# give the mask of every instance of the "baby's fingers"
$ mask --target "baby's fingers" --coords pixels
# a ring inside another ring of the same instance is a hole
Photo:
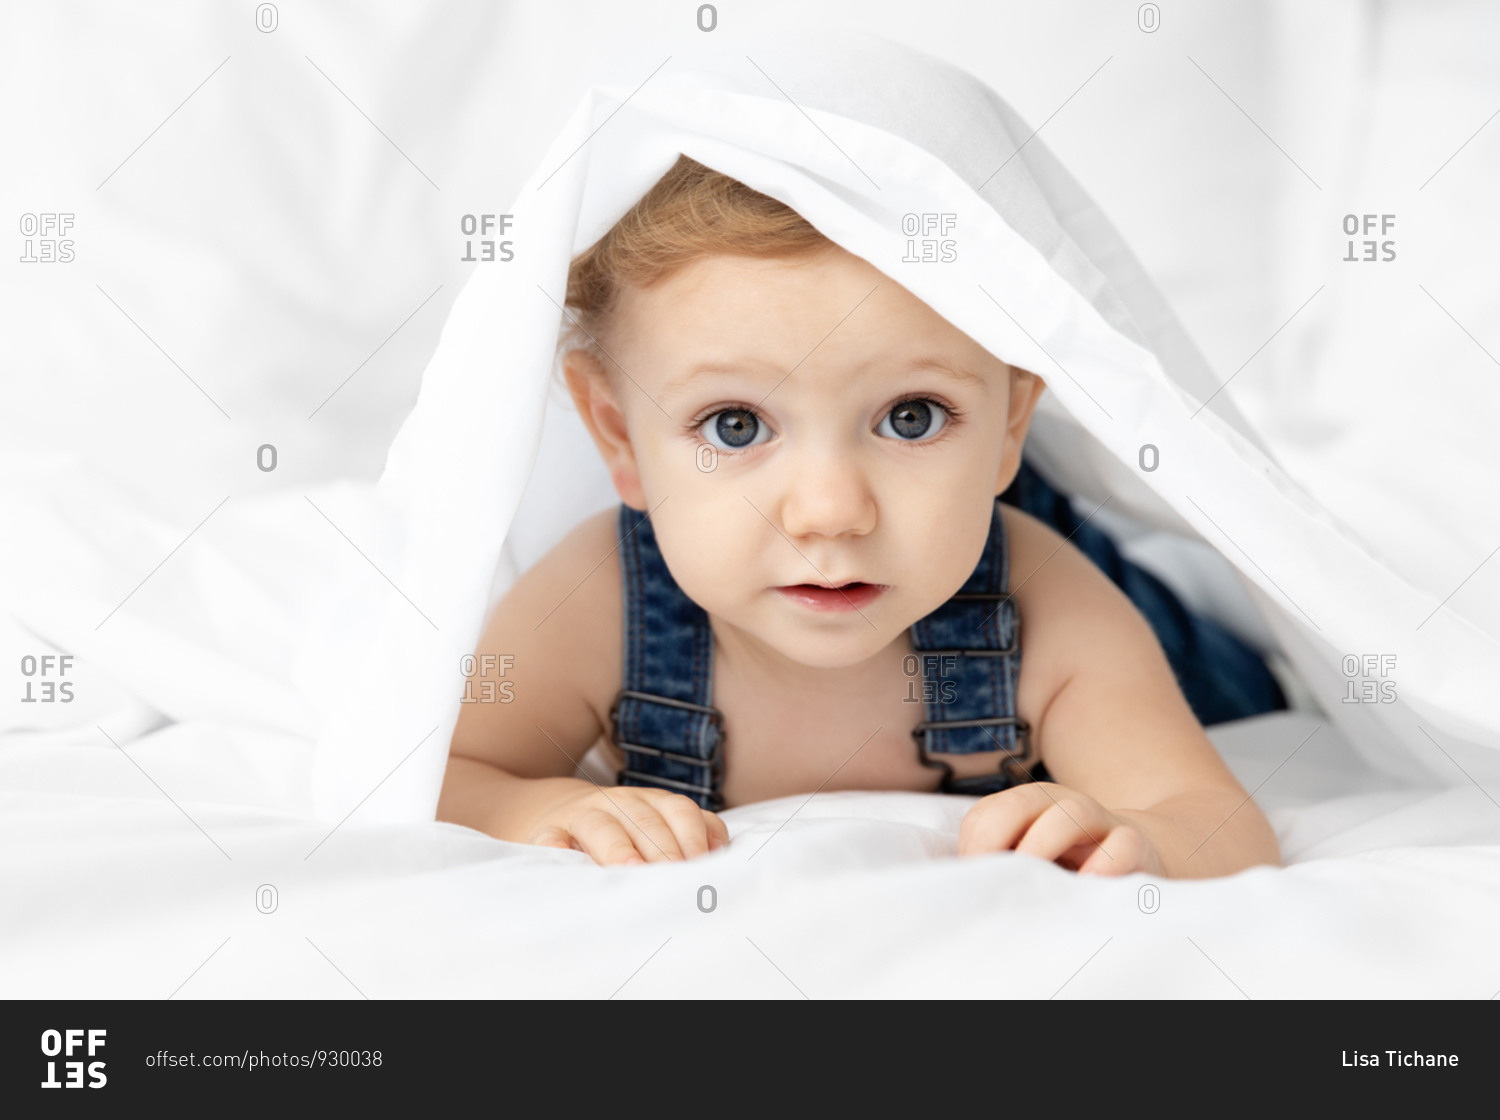
[[[705,854],[711,847],[708,820],[710,816],[690,799],[679,795],[667,795],[654,801],[654,805],[669,826],[684,858],[692,858]]]
[[[1122,875],[1137,871],[1157,872],[1160,868],[1152,865],[1153,851],[1148,840],[1138,829],[1126,825],[1117,827],[1104,838],[1100,846],[1077,868],[1081,874]]]
[[[1109,825],[1083,802],[1064,799],[1041,814],[1027,831],[1015,849],[1019,853],[1033,855],[1049,861],[1055,861],[1077,849],[1075,866],[1092,856],[1087,853],[1100,854],[1106,864],[1114,857],[1112,852],[1102,852],[1101,845],[1108,833]]]
[[[709,850],[715,850],[728,845],[730,841],[727,826],[717,814],[702,809],[709,840]]]
[[[602,810],[594,810],[580,816],[571,826],[572,835],[577,844],[601,866],[644,863],[643,857],[619,820]]]
[[[1039,815],[1054,803],[1036,784],[1009,789],[986,797],[974,805],[964,817],[960,827],[958,851],[960,855],[973,855],[1007,850],[1015,844]]]
[[[618,811],[626,818],[626,828],[639,851],[648,862],[680,861],[685,857],[674,833],[674,828],[663,816],[656,802],[644,800],[632,800],[618,807]]]
[[[545,846],[571,850],[575,848],[572,837],[566,829],[556,826],[548,826],[540,830],[530,839],[529,843],[539,846]]]

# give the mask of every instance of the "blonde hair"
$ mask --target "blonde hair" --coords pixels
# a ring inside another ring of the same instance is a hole
[[[650,288],[698,259],[721,254],[766,258],[807,256],[831,247],[834,243],[788,206],[682,154],[674,165],[599,241],[572,260],[568,274],[563,331],[558,350],[580,348],[595,353],[609,370],[613,365],[592,341],[608,331],[624,287]]]

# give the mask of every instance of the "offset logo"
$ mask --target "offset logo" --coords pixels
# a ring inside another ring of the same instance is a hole
[[[40,1042],[42,1054],[46,1059],[46,1079],[40,1083],[42,1088],[103,1088],[107,1083],[104,1060],[85,1063],[83,1057],[94,1058],[106,1043],[106,1029],[67,1029],[63,1030],[49,1029],[42,1032]],[[62,1065],[64,1080],[58,1080],[58,1065]],[[59,1057],[74,1059],[58,1062]]]
[[[466,214],[461,217],[460,228],[465,237],[465,253],[458,259],[465,262],[490,262],[495,261],[508,262],[514,259],[513,242],[509,240],[496,240],[489,237],[496,229],[502,235],[509,231],[514,216],[507,214]],[[480,251],[477,257],[474,252],[475,241],[471,239],[477,234],[482,238],[479,242]]]
[[[944,679],[955,672],[958,659],[957,655],[925,653],[920,656],[908,653],[903,660],[903,674],[908,677],[907,693],[902,702],[931,704],[940,702],[944,704],[955,703],[957,696],[957,680]],[[920,696],[916,694],[917,677],[922,677]],[[934,669],[937,679],[930,679],[927,669]]]
[[[466,677],[462,703],[511,703],[514,699],[515,681],[502,680],[510,670],[515,660],[514,655],[485,654],[477,655],[466,655],[461,659],[460,672]],[[473,694],[477,679],[479,695]]]
[[[1346,692],[1341,703],[1391,703],[1397,700],[1396,683],[1392,675],[1396,662],[1396,655],[1383,653],[1358,655],[1351,653],[1343,656],[1341,664],[1346,680]]]
[[[1396,218],[1395,214],[1367,214],[1361,215],[1347,214],[1342,221],[1343,232],[1349,237],[1346,256],[1342,260],[1346,262],[1365,261],[1392,261],[1396,259],[1396,246],[1394,240],[1377,241],[1372,235],[1378,231],[1382,238],[1395,228]],[[1360,242],[1362,249],[1357,256],[1353,238],[1363,232],[1366,239]]]
[[[956,241],[949,236],[955,227],[957,215],[952,213],[908,213],[902,217],[902,232],[906,240],[907,250],[901,261],[905,263],[928,262],[951,262],[957,259]]]
[[[24,250],[19,259],[21,263],[38,263],[45,262],[68,263],[75,259],[74,242],[68,235],[75,223],[75,213],[25,213],[20,216],[20,231],[23,237]]]
[[[71,703],[74,699],[73,682],[64,679],[70,671],[75,657],[70,654],[43,654],[39,656],[28,654],[22,656],[20,664],[26,693],[20,698],[20,703]]]

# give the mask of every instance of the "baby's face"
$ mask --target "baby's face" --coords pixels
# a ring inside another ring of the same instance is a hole
[[[606,376],[579,351],[565,361],[570,386],[626,504],[649,511],[664,560],[681,589],[715,619],[800,664],[823,667],[853,666],[875,655],[956,592],[974,570],[987,540],[994,500],[1016,474],[1025,431],[1043,384],[1034,375],[1002,363],[889,277],[840,248],[811,257],[769,260],[725,256],[702,259],[652,288],[624,292],[604,346],[619,366]]]

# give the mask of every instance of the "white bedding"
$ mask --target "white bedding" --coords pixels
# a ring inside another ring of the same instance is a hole
[[[517,996],[854,996],[1493,997],[1500,982],[1493,944],[1500,927],[1500,809],[1471,783],[1445,789],[1405,788],[1365,767],[1328,724],[1286,761],[1319,720],[1297,711],[1215,727],[1212,737],[1269,814],[1291,867],[1202,882],[1083,878],[1022,855],[956,859],[956,828],[968,799],[912,794],[834,793],[728,810],[732,846],[696,862],[604,870],[580,854],[503,843],[452,825],[365,825],[357,814],[335,831],[298,813],[308,744],[208,723],[177,724],[135,741],[128,761],[99,731],[14,736],[0,751],[0,878],[7,885],[0,990],[7,996],[159,998]],[[275,912],[257,910],[263,883],[276,887]]]

